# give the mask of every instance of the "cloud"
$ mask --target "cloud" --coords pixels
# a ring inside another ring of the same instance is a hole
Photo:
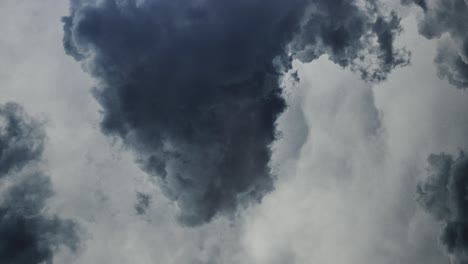
[[[438,49],[438,53],[435,59],[435,61],[438,66],[438,73],[441,78],[445,78],[452,84],[459,88],[463,89],[468,87],[468,64],[459,54],[456,47],[451,40],[446,40],[444,41],[440,41]]]
[[[4,177],[9,173],[13,173],[21,169],[28,163],[35,160],[38,160],[43,152],[45,135],[42,129],[40,129],[40,123],[26,115],[22,107],[15,103],[8,103],[0,107],[0,178]]]
[[[141,192],[137,192],[136,196],[137,200],[134,207],[138,215],[144,215],[148,209],[151,201],[150,195],[142,193]]]
[[[460,264],[467,263],[468,259],[468,203],[466,199],[468,195],[468,157],[463,152],[456,158],[444,153],[437,155],[433,154],[428,157],[429,169],[429,175],[426,180],[418,185],[418,202],[422,207],[439,221],[443,223],[443,226],[440,241],[452,258],[455,264]]]
[[[407,145],[408,137],[421,136],[421,121],[410,134],[407,125],[413,116],[421,119],[420,113],[403,115],[399,112],[395,121],[403,125],[396,128],[390,124],[393,113],[382,109],[384,103],[405,113],[408,109],[404,103],[392,101],[382,96],[382,89],[373,89],[347,70],[341,71],[339,67],[322,58],[314,63],[297,65],[301,83],[288,89],[291,101],[297,108],[290,107],[285,111],[289,118],[280,118],[279,129],[293,129],[290,123],[306,128],[307,137],[297,156],[289,155],[290,151],[286,146],[294,146],[298,133],[286,133],[277,141],[273,158],[274,163],[285,176],[276,182],[276,190],[265,198],[261,204],[250,211],[244,239],[248,253],[256,264],[271,263],[386,263],[412,264],[417,263],[447,264],[447,258],[437,248],[437,229],[420,214],[416,214],[417,205],[413,198],[416,185],[415,173],[420,165],[405,157],[410,154],[421,151],[421,147],[416,140],[412,141],[410,151],[395,148],[399,143]],[[389,91],[393,96],[395,90],[407,93],[405,99],[415,92],[406,85],[398,86],[394,84],[390,87],[378,87]],[[409,100],[410,109],[415,109],[414,100]],[[426,104],[424,109],[430,109],[434,105]]]
[[[181,222],[188,225],[198,225],[208,222],[218,215],[233,215],[238,208],[261,200],[264,195],[273,189],[273,178],[269,166],[271,154],[270,146],[276,138],[275,121],[286,107],[279,84],[282,74],[290,68],[293,57],[309,62],[323,54],[328,54],[333,61],[343,66],[348,66],[361,74],[363,78],[371,82],[382,81],[395,66],[407,64],[407,52],[393,48],[393,40],[400,30],[398,17],[394,14],[384,14],[375,1],[366,1],[363,7],[358,1],[258,0],[221,1],[217,0],[139,1],[100,1],[72,0],[70,15],[64,18],[64,48],[69,55],[82,63],[84,69],[97,79],[97,86],[93,93],[103,109],[102,132],[118,137],[135,152],[137,161],[144,170],[158,179],[165,195],[178,204]]]
[[[1,122],[0,133],[0,169],[1,173],[0,184],[0,262],[10,264],[29,264],[52,263],[54,254],[61,246],[66,246],[73,250],[78,248],[77,224],[72,221],[62,219],[57,216],[50,216],[46,214],[46,201],[53,194],[50,179],[41,170],[39,164],[42,153],[45,134],[39,122],[33,119],[26,114],[21,106],[15,103],[8,103],[0,106],[0,118]]]
[[[54,253],[58,250],[60,246],[66,246],[75,251],[78,247],[77,226],[72,220],[64,220],[56,216],[49,217],[44,214],[46,200],[52,195],[51,186],[48,176],[39,174],[30,174],[17,182],[2,195],[0,206],[0,260],[2,263],[15,264],[29,264],[52,263]]]
[[[416,1],[424,10],[424,15],[419,24],[419,32],[425,37],[429,39],[436,39],[443,38],[440,43],[438,54],[434,62],[437,64],[439,76],[448,80],[453,85],[462,89],[468,88],[468,32],[465,27],[468,23],[468,2],[465,0],[432,0],[428,1]]]
[[[413,3],[417,5],[423,9],[425,12],[427,9],[427,4],[426,0],[401,0],[401,3],[405,5],[409,5],[409,4]]]
[[[308,7],[304,21],[299,32],[292,43],[292,50],[301,62],[311,62],[326,53],[332,61],[343,67],[349,67],[360,74],[363,79],[369,82],[378,82],[386,79],[387,75],[397,66],[406,66],[409,62],[410,53],[404,49],[398,49],[394,47],[394,39],[402,30],[400,24],[400,19],[394,11],[387,14],[380,8],[378,1],[364,1],[365,5],[359,5],[354,1],[347,1],[334,0],[330,1],[312,1]]]

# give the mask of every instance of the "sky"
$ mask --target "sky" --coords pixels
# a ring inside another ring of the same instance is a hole
[[[227,0],[71,0],[1,0],[0,11],[0,263],[13,264],[71,263],[264,264],[342,264],[390,263],[468,264],[468,160],[464,152],[468,147],[468,29],[468,3],[464,0],[440,0],[389,2],[374,0],[333,1]]]

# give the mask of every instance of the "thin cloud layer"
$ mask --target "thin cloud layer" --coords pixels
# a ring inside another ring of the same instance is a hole
[[[285,107],[279,82],[282,74],[290,69],[293,57],[309,62],[326,53],[335,62],[359,72],[363,78],[371,82],[383,80],[394,67],[408,63],[408,53],[394,48],[393,41],[400,30],[399,19],[395,14],[384,14],[375,0],[364,1],[254,0],[191,0],[103,1],[71,0],[70,16],[64,17],[64,48],[69,55],[82,62],[83,68],[98,80],[94,93],[103,110],[102,129],[104,133],[121,138],[126,146],[134,151],[138,162],[144,170],[158,179],[165,195],[178,204],[181,222],[188,225],[204,224],[219,214],[233,215],[239,207],[260,201],[265,194],[273,189],[273,177],[268,166],[271,155],[270,145],[276,138],[275,121]]]
[[[419,23],[419,32],[425,37],[429,39],[434,39],[443,38],[439,44],[438,54],[435,60],[438,67],[438,72],[441,78],[445,78],[453,85],[462,89],[468,88],[468,30],[465,29],[468,24],[468,2],[465,0],[415,0],[413,1],[423,8],[424,12],[423,18]]]
[[[443,153],[438,155],[433,154],[428,158],[429,166],[429,176],[425,181],[418,186],[418,200],[421,206],[443,224],[440,241],[445,248],[449,255],[453,258],[454,264],[461,264],[468,263],[468,203],[467,199],[468,193],[468,158],[465,153],[462,153],[456,158]]]
[[[0,106],[0,118],[1,122],[0,131],[0,218],[0,263],[13,264],[29,264],[52,263],[54,254],[62,245],[76,251],[78,244],[77,226],[73,221],[61,219],[57,216],[50,216],[45,213],[47,199],[53,194],[50,179],[39,169],[39,164],[43,150],[45,134],[39,122],[31,118],[26,114],[21,106],[15,103],[9,103]]]

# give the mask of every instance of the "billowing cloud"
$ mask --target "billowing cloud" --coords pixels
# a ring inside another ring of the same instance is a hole
[[[77,228],[76,224],[70,220],[64,220],[56,216],[46,216],[44,212],[46,200],[52,195],[51,186],[48,176],[40,174],[30,174],[24,176],[4,193],[1,194],[0,213],[0,260],[2,263],[15,264],[29,264],[52,263],[54,253],[61,246],[66,246],[75,251],[78,245]]]
[[[441,78],[446,78],[452,84],[459,88],[468,88],[468,32],[465,27],[468,23],[468,0],[434,0],[420,1],[412,0],[424,9],[424,15],[422,19],[419,23],[419,32],[428,39],[443,38],[439,44],[438,54],[435,60],[438,67],[438,72]]]
[[[19,170],[29,162],[38,160],[43,152],[45,135],[38,122],[27,116],[20,105],[13,103],[8,103],[0,107],[0,179],[9,173],[13,173]]]
[[[468,61],[463,59],[460,54],[456,46],[452,41],[448,40],[444,40],[439,42],[438,53],[435,59],[435,61],[438,66],[438,73],[441,78],[445,78],[452,84],[459,88],[463,89],[468,88]],[[468,48],[468,41],[466,44]]]
[[[429,176],[425,181],[418,186],[418,201],[425,209],[439,221],[443,223],[443,227],[440,241],[451,256],[455,264],[461,264],[468,263],[468,159],[466,154],[462,152],[456,159],[451,156],[443,153],[438,155],[431,155],[428,159],[429,165]]]
[[[406,51],[394,49],[393,40],[400,30],[399,19],[396,15],[383,12],[376,1],[242,0],[150,0],[104,1],[71,0],[70,16],[64,17],[64,47],[67,53],[82,63],[84,69],[97,79],[97,85],[93,93],[103,109],[102,131],[107,134],[121,138],[126,146],[134,151],[138,162],[145,171],[156,176],[165,195],[175,202],[180,209],[180,220],[187,225],[198,225],[209,221],[218,214],[232,215],[240,207],[260,199],[273,188],[273,177],[268,166],[271,154],[270,145],[276,139],[275,123],[278,116],[286,108],[279,83],[282,73],[289,70],[292,58],[310,61],[324,54],[343,67],[347,66],[360,73],[363,78],[372,82],[382,80],[396,65],[405,65],[408,60]]]
[[[332,61],[343,67],[349,67],[360,74],[363,79],[370,82],[376,82],[385,80],[388,74],[397,66],[406,66],[409,62],[409,52],[403,49],[395,49],[394,44],[394,39],[402,30],[400,24],[400,18],[393,12],[386,14],[379,7],[378,1],[365,1],[358,5],[357,1],[349,1],[334,0],[330,1],[311,1],[308,7],[300,30],[292,43],[292,50],[296,55],[295,57],[304,62],[310,62],[327,53]]]
[[[46,200],[53,194],[50,179],[40,169],[40,161],[42,153],[45,134],[39,122],[29,117],[20,105],[13,103],[8,103],[0,106],[0,118],[1,122],[0,131],[0,221],[0,262],[8,264],[29,264],[52,263],[54,254],[60,246],[66,246],[75,251],[78,245],[77,226],[73,221],[61,219],[57,216],[50,216],[45,213]]]

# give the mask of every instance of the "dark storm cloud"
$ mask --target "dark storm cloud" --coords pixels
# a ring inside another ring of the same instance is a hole
[[[137,192],[136,197],[135,209],[138,215],[144,215],[149,207],[151,200],[149,195],[139,192]]]
[[[51,184],[48,177],[38,173],[28,175],[16,183],[5,192],[2,196],[0,206],[0,262],[7,264],[29,264],[52,263],[54,253],[61,246],[66,246],[75,251],[78,244],[77,227],[75,223],[69,220],[65,220],[61,219],[56,216],[45,216],[44,213],[46,200],[52,195]]]
[[[429,166],[429,175],[425,182],[418,185],[418,201],[423,207],[439,221],[443,222],[443,227],[440,241],[453,259],[455,264],[463,264],[468,263],[468,161],[468,157],[465,153],[461,153],[455,160],[452,156],[446,154],[432,155],[428,158]]]
[[[370,81],[382,80],[391,69],[407,62],[404,52],[396,50],[393,46],[393,39],[400,29],[399,20],[395,15],[380,14],[375,1],[369,0],[366,6],[358,6],[357,1],[332,0],[322,1],[296,0],[129,0],[125,1],[109,0],[98,1],[74,0],[71,4],[70,16],[64,18],[64,47],[67,53],[83,63],[83,68],[99,81],[93,93],[103,109],[102,130],[107,134],[120,137],[135,152],[138,162],[147,173],[158,177],[163,193],[179,205],[181,222],[190,225],[203,224],[219,214],[233,214],[239,206],[258,201],[273,188],[273,179],[268,165],[271,155],[270,144],[276,139],[275,122],[286,106],[278,83],[282,73],[291,67],[291,55],[308,62],[323,54],[329,54],[331,59],[343,66],[349,66]]]
[[[396,36],[401,32],[400,19],[395,13],[382,14],[376,1],[367,1],[365,6],[356,5],[355,1],[331,0],[327,1],[312,1],[308,8],[302,27],[292,43],[292,50],[301,61],[309,62],[327,53],[332,61],[343,67],[348,67],[361,74],[362,79],[372,82],[378,82],[384,80],[391,71],[398,66],[405,66],[409,61],[409,53],[403,49],[396,49],[393,42]]]
[[[54,252],[61,246],[67,246],[74,250],[77,246],[78,240],[76,233],[77,226],[74,222],[45,214],[46,201],[52,194],[51,184],[49,178],[39,170],[39,163],[42,155],[43,145],[45,135],[40,124],[33,119],[26,115],[22,107],[14,103],[9,103],[0,106],[0,153],[1,157],[0,166],[1,175],[0,180],[0,263],[11,264],[29,264],[52,263]]]
[[[15,172],[23,167],[29,162],[39,159],[42,153],[44,144],[44,133],[42,129],[40,129],[41,124],[27,116],[20,105],[13,103],[8,103],[0,107],[0,178],[11,172]]]
[[[439,43],[438,54],[435,60],[438,67],[438,71],[441,78],[446,78],[452,84],[463,89],[468,87],[468,32],[467,28],[468,22],[468,0],[434,0],[421,3],[424,10],[424,17],[419,23],[419,32],[428,39],[441,38],[445,39]]]

